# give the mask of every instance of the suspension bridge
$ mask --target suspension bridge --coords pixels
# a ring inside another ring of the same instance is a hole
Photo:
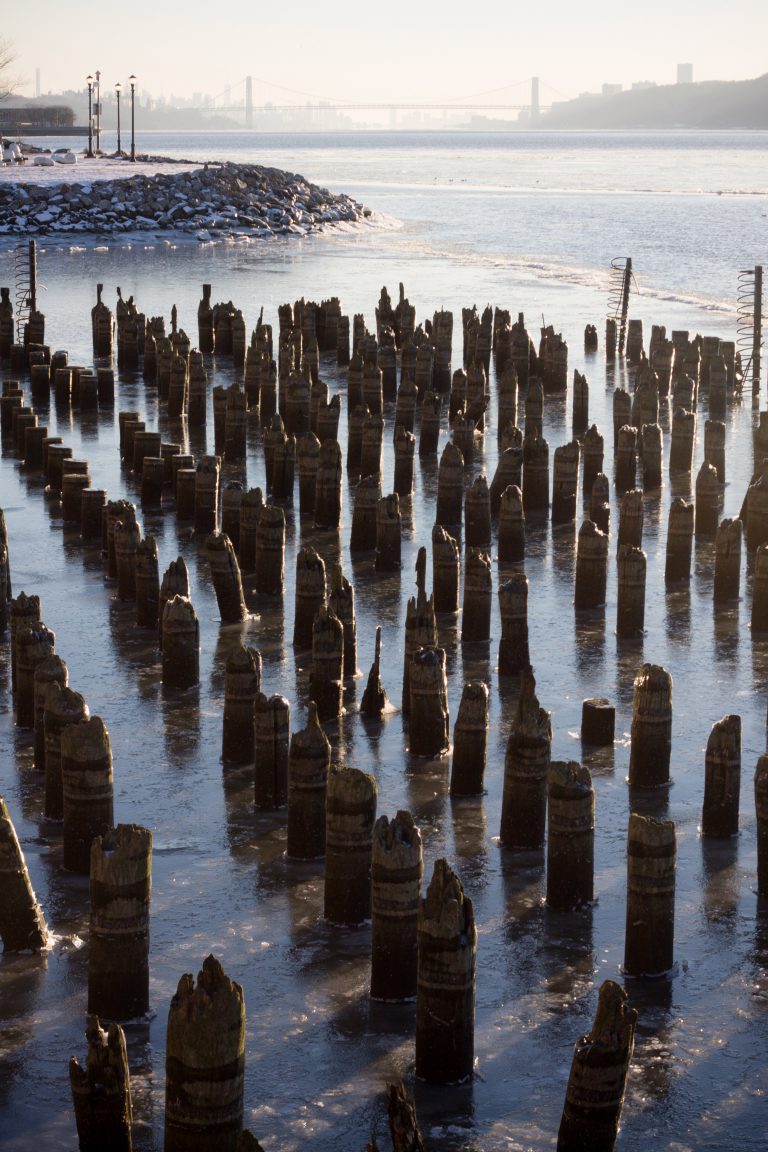
[[[385,114],[392,122],[404,116],[421,114],[446,118],[453,114],[494,116],[512,121],[518,119],[534,125],[542,113],[551,107],[552,100],[542,100],[542,89],[562,98],[551,86],[545,85],[536,77],[500,88],[452,100],[412,101],[348,101],[301,92],[249,76],[231,84],[209,101],[201,111],[225,114],[240,119],[246,128],[257,127],[260,119],[277,115],[302,114],[314,119],[359,113]]]

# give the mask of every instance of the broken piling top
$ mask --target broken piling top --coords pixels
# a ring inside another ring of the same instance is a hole
[[[102,1028],[98,1015],[89,1013],[86,1017],[86,1038],[88,1042],[88,1049],[85,1068],[81,1067],[76,1056],[71,1057],[69,1066],[70,1080],[74,1090],[82,1090],[100,1085],[106,1094],[113,1095],[123,1092],[127,1092],[127,1121],[131,1123],[130,1080],[125,1036],[120,1024],[111,1021],[106,1029]]]
[[[147,828],[133,824],[120,824],[93,839],[91,847],[91,882],[117,890],[123,888],[134,890],[130,898],[132,902],[136,896],[135,886],[140,885],[144,891],[142,898],[148,901],[151,881],[152,832]]]
[[[255,684],[254,695],[260,691],[262,671],[262,659],[260,651],[254,647],[240,642],[228,655],[225,668],[226,674],[233,676],[237,675],[250,676]]]
[[[598,1044],[607,1047],[619,1047],[631,1052],[638,1015],[637,1011],[629,1006],[627,992],[614,980],[605,980],[600,987],[594,1023],[590,1031],[580,1043]]]
[[[633,714],[636,718],[638,714],[651,713],[655,715],[671,715],[672,699],[672,675],[662,667],[646,662],[641,667],[634,680]]]
[[[168,1020],[167,1047],[168,1058],[181,1057],[186,1068],[200,1070],[222,1070],[232,1060],[243,1061],[245,1048],[245,1010],[243,990],[238,984],[227,977],[220,962],[211,954],[206,959],[195,983],[192,974],[183,974],[171,1002]]]
[[[291,737],[291,753],[298,752],[303,756],[325,752],[330,763],[331,746],[320,723],[317,706],[314,701],[310,701],[308,707],[308,714],[305,728],[294,732]]]
[[[552,737],[551,714],[542,708],[536,695],[536,682],[531,666],[521,672],[520,694],[518,702],[517,713],[513,726],[513,734],[547,740],[551,743]]]
[[[36,901],[27,870],[26,863],[11,819],[4,798],[0,795],[0,933],[4,951],[42,950],[46,946],[48,938],[47,928],[42,910]]]
[[[452,870],[443,857],[435,861],[434,870],[425,897],[421,900],[419,918],[419,930],[435,937],[457,940],[461,947],[476,948],[477,935],[472,902],[464,893],[460,879]]]
[[[183,556],[178,556],[176,560],[172,561],[164,574],[161,586],[161,599],[171,599],[175,594],[186,597],[190,597],[190,586],[188,570]]]
[[[379,816],[375,823],[373,834],[373,860],[374,868],[385,859],[388,870],[409,869],[418,865],[420,876],[423,869],[421,858],[422,846],[421,834],[410,812],[400,809],[391,820],[385,815]]]

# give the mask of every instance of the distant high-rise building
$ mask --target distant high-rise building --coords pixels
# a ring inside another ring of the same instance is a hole
[[[693,65],[690,63],[679,63],[677,66],[677,84],[689,84],[693,82]]]
[[[611,97],[620,94],[623,86],[620,84],[604,83],[601,89],[601,93],[603,97]]]
[[[39,99],[41,93],[40,84],[40,68],[38,67],[35,74],[35,96]]]

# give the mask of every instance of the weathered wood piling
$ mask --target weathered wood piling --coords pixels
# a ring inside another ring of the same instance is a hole
[[[471,900],[465,895],[460,881],[444,859],[437,859],[425,898],[420,901],[418,921],[418,966],[416,1016],[415,1075],[431,1084],[450,1084],[469,1080],[473,1074],[474,1048],[475,982],[477,934]]]
[[[245,1048],[245,1008],[242,988],[226,976],[220,962],[210,954],[199,973],[196,986],[191,974],[183,975],[170,1005],[166,1045],[165,1152],[203,1152],[214,1147],[221,1152],[235,1152],[243,1124]]]
[[[152,864],[152,833],[147,829],[136,825],[120,824],[94,839],[90,849],[90,941],[88,957],[88,1009],[110,1019],[127,1020],[143,1015],[149,1010],[149,918]]]
[[[618,1132],[628,1073],[633,1053],[637,1012],[628,1006],[626,992],[613,980],[605,980],[600,987],[594,1023],[589,1032],[580,1038],[575,1046],[558,1135],[557,1152],[613,1152]]]
[[[86,1033],[88,1052],[85,1066],[81,1067],[74,1055],[69,1062],[69,1074],[80,1152],[99,1152],[107,1148],[116,1152],[132,1152],[132,1112],[130,1074],[125,1036],[119,1024],[111,1021],[107,1031],[101,1027],[98,1015],[88,1015]]]
[[[409,812],[399,810],[393,820],[382,814],[376,821],[373,831],[371,885],[371,915],[372,921],[370,994],[372,999],[390,1002],[410,1000],[416,996],[417,982],[417,940],[418,918],[423,870],[422,843],[421,834]]]

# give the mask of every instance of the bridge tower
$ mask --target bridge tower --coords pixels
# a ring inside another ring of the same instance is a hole
[[[251,76],[246,76],[245,81],[245,126],[248,130],[253,128],[253,84]]]
[[[531,93],[530,116],[530,121],[533,125],[538,122],[540,114],[539,76],[531,78]]]

